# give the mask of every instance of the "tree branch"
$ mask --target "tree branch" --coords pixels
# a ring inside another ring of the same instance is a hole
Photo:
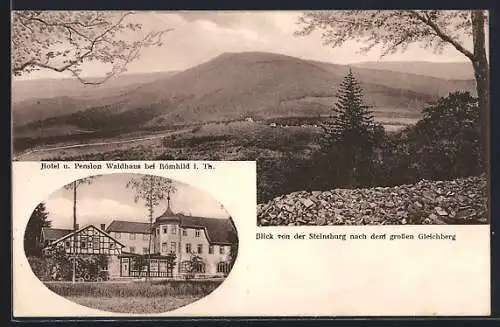
[[[440,38],[444,41],[449,43],[456,48],[456,49],[467,57],[472,61],[474,61],[475,57],[473,53],[463,47],[459,42],[455,40],[450,36],[445,33],[431,18],[426,12],[424,16],[414,10],[410,10],[410,14],[431,28],[436,34]]]

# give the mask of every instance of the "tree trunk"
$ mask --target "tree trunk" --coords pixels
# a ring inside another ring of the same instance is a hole
[[[490,97],[489,66],[485,45],[485,15],[483,11],[472,11],[471,17],[474,49],[474,55],[472,61],[475,76],[477,93],[481,112],[481,144],[483,164],[484,169],[488,174],[489,170],[489,137]]]

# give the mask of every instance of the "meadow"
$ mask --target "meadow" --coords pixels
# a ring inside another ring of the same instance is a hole
[[[129,297],[125,298],[111,297],[74,296],[68,296],[67,299],[84,306],[105,311],[119,313],[141,314],[156,313],[161,313],[171,311],[184,306],[198,300],[204,296],[190,296],[185,296],[173,297],[169,296],[157,297]]]
[[[202,298],[209,294],[221,284],[223,280],[206,280],[184,281],[162,281],[112,282],[90,283],[88,282],[72,284],[71,282],[45,282],[44,284],[53,292],[67,299],[82,305],[92,308],[107,311],[123,313],[157,313],[170,311],[186,305]]]

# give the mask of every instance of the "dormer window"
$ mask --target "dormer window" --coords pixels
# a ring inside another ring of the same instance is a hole
[[[201,234],[199,229],[198,228],[195,232],[195,237],[200,237],[200,233]]]

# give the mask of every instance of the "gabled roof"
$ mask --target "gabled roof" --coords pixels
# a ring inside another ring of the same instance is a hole
[[[208,239],[210,243],[222,244],[231,244],[237,242],[237,234],[235,229],[233,225],[229,219],[213,218],[200,217],[192,216],[186,216],[181,214],[177,214],[180,219],[180,223],[181,227],[196,228],[204,228],[206,232]]]
[[[56,244],[72,236],[72,235],[80,233],[82,231],[92,227],[96,229],[100,232],[114,241],[123,247],[125,247],[125,245],[119,241],[117,240],[106,232],[98,228],[93,225],[88,225],[76,231],[70,233],[54,241],[53,244]]]
[[[148,223],[136,222],[127,221],[115,220],[108,226],[107,230],[108,234],[110,232],[119,232],[134,233],[138,233],[149,234],[150,232],[150,224]]]
[[[42,230],[43,239],[47,241],[53,241],[63,237],[72,232],[74,230],[68,229],[61,229],[55,228],[43,227]]]
[[[216,244],[232,244],[237,242],[237,233],[230,219],[212,218],[191,216],[187,216],[182,214],[174,214],[168,207],[167,211],[157,218],[155,222],[155,225],[165,222],[171,221],[179,222],[180,227],[187,228],[204,229],[206,233],[209,242]],[[116,220],[111,223],[107,229],[107,232],[143,233],[146,234],[150,232],[150,223],[145,223]]]

